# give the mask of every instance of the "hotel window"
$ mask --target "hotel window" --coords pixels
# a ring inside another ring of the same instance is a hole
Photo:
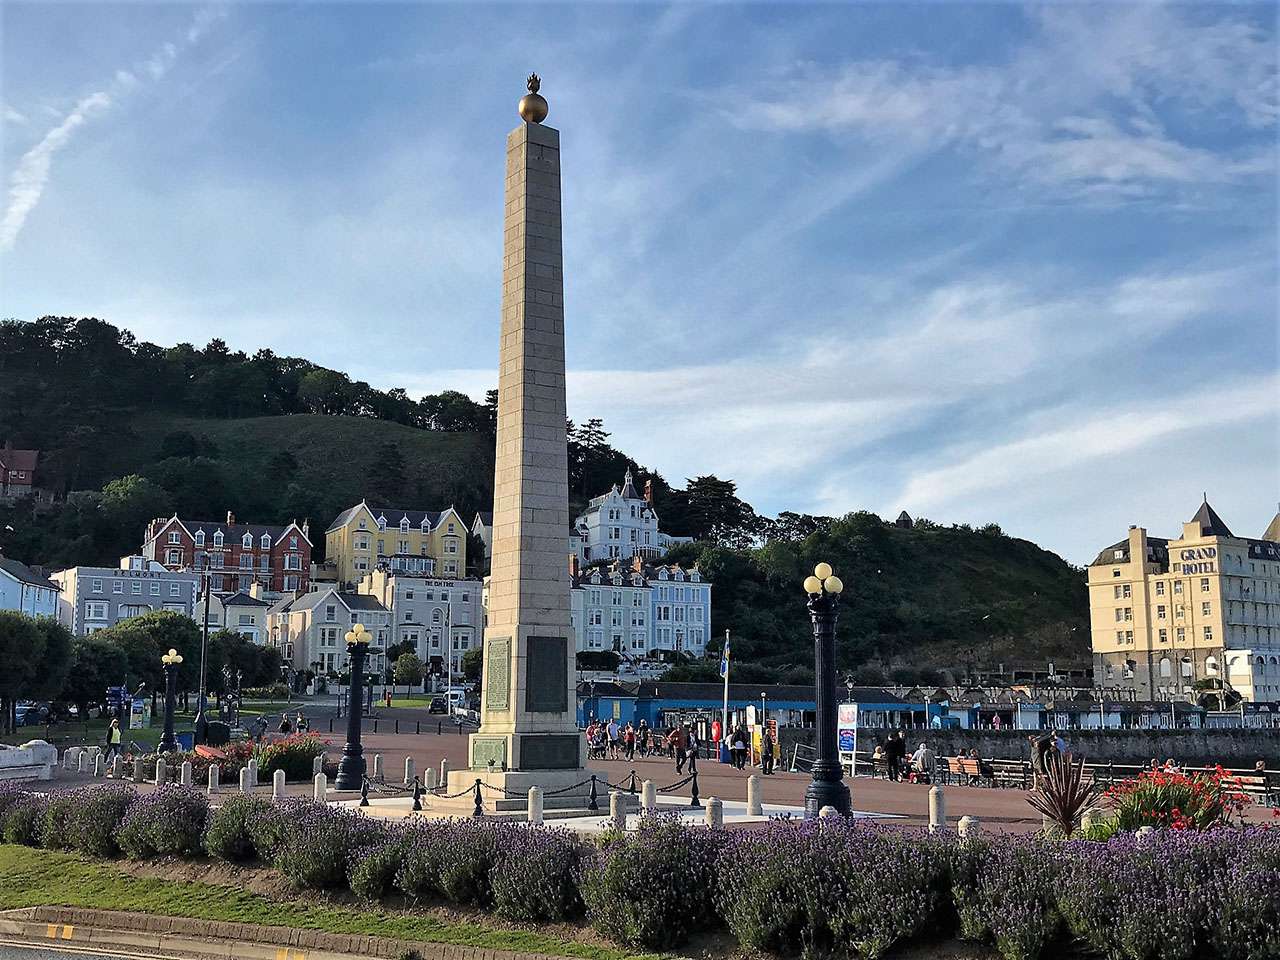
[[[245,533],[242,538],[242,547],[246,549],[252,549],[253,543],[252,535],[248,533]]]
[[[462,603],[469,603],[469,592],[462,592],[460,599]]]
[[[377,552],[380,556],[385,554],[385,541],[380,538],[377,542]]]
[[[406,539],[401,539],[397,541],[397,552],[401,554],[408,554],[410,550],[410,541]]]
[[[287,591],[297,590],[299,578],[296,576],[286,576],[284,579],[284,589]]]
[[[446,553],[455,554],[458,552],[458,542],[455,540],[447,540],[445,546]]]
[[[408,532],[409,528],[409,522],[407,517],[403,517],[401,520],[399,525],[401,532]]]
[[[224,536],[221,531],[217,531],[213,536],[213,545],[216,547],[221,547],[224,543]]]
[[[260,545],[261,549],[269,549],[271,545],[271,537],[267,534],[263,534],[260,539]]]
[[[1155,592],[1157,596],[1165,596],[1165,585],[1164,581],[1156,581],[1155,586]]]
[[[182,550],[168,550],[166,556],[166,563],[170,565],[180,565],[182,561]]]
[[[160,583],[157,581],[153,581],[150,585],[150,595],[155,596],[159,596],[161,591],[160,590]]]
[[[202,547],[205,543],[205,532],[201,529],[196,532],[194,539],[195,544]]]
[[[181,534],[177,531],[170,531],[168,538],[168,543],[173,544],[181,544]]]
[[[1210,582],[1209,578],[1201,578],[1200,581],[1201,592],[1210,592]]]
[[[1185,604],[1177,604],[1175,610],[1176,617],[1180,619],[1185,617]]]
[[[1166,609],[1165,605],[1157,605],[1157,619],[1162,620],[1166,619]]]
[[[107,602],[103,601],[91,601],[86,603],[85,608],[85,615],[87,619],[98,620],[107,619],[109,606]]]
[[[1181,580],[1174,580],[1173,583],[1173,593],[1179,595],[1183,593],[1183,585]]]
[[[1176,640],[1180,643],[1185,641],[1185,627],[1176,627]]]
[[[1211,602],[1202,602],[1202,616],[1207,617],[1211,616]]]
[[[1207,625],[1203,627],[1203,637],[1205,641],[1213,641],[1213,628]]]
[[[97,593],[101,593],[103,589],[103,580],[94,578],[92,581],[92,592]]]
[[[131,582],[131,593],[134,595],[141,595],[142,591],[142,584],[140,580],[135,580]]]
[[[1158,630],[1158,639],[1160,643],[1167,643],[1168,639],[1167,630],[1168,629],[1162,628]]]
[[[172,597],[176,597],[180,596],[181,590],[181,585],[177,582],[171,582],[169,586],[169,595]]]
[[[118,595],[123,593],[123,583],[117,580],[112,582],[112,593]]]
[[[377,527],[379,531],[385,531],[386,527],[386,522],[385,517],[379,517],[377,521]]]
[[[1131,584],[1124,584],[1122,587],[1122,594],[1123,598],[1130,598],[1132,594],[1131,591]]]
[[[1128,622],[1133,620],[1132,609],[1131,607],[1125,607],[1124,610],[1124,620]]]

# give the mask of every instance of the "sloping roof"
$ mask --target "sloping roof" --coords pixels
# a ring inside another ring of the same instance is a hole
[[[1276,542],[1280,542],[1280,511],[1275,516],[1262,534],[1261,539],[1265,541]]]
[[[270,603],[261,599],[253,597],[243,591],[239,591],[222,599],[223,606],[270,607]]]
[[[341,593],[339,598],[352,610],[365,610],[379,612],[387,612],[387,608],[374,596],[362,594]]]
[[[39,455],[39,450],[34,450],[7,448],[0,448],[0,465],[9,470],[35,472]]]
[[[60,589],[56,584],[37,574],[28,566],[16,560],[0,556],[0,568],[20,582],[56,591]]]
[[[1203,535],[1212,536],[1233,537],[1232,532],[1211,507],[1206,499],[1202,503],[1199,509],[1193,517],[1192,522],[1198,523],[1203,531]]]
[[[635,487],[630,469],[628,468],[625,474],[623,486],[620,493],[622,498],[636,500],[643,499]]]
[[[291,529],[296,530],[298,536],[310,543],[309,539],[297,524],[274,525],[247,523],[238,523],[228,524],[224,521],[194,520],[180,521],[193,536],[200,530],[204,530],[207,537],[220,530],[226,539],[241,540],[245,533],[249,533],[256,544],[264,534],[269,536],[273,545]]]
[[[344,592],[329,587],[325,589],[312,591],[295,599],[288,608],[290,612],[313,609],[331,596],[342,603],[351,611],[364,610],[379,612],[387,612],[387,608],[373,596],[369,595]]]
[[[642,681],[638,684],[639,694],[665,700],[721,702],[724,687],[718,683],[696,683],[653,681]],[[770,702],[816,702],[816,688],[803,685],[782,685],[768,686],[729,683],[729,700],[759,703],[762,691]],[[909,702],[880,687],[854,687],[853,702],[887,704],[910,706]],[[847,697],[848,691],[842,688],[836,692],[842,701]]]
[[[429,530],[438,525],[442,516],[453,508],[440,511],[430,511],[369,504],[366,500],[354,506],[343,511],[329,526],[325,532],[329,532],[344,526],[352,519],[361,508],[367,509],[376,521],[380,517],[385,517],[388,529],[398,528],[402,518],[408,518],[410,527],[420,527],[425,518]],[[488,523],[492,523],[492,515],[488,514]]]
[[[476,519],[483,525],[487,527],[492,527],[493,523],[493,513],[481,511],[476,514]],[[473,527],[475,525],[473,521]]]
[[[1089,566],[1103,566],[1126,562],[1130,561],[1129,550],[1129,542],[1127,538],[1102,550]],[[1148,536],[1147,540],[1148,550],[1148,558],[1151,562],[1162,563],[1166,562],[1168,558],[1168,539]],[[1117,550],[1122,554],[1119,558],[1115,556]]]

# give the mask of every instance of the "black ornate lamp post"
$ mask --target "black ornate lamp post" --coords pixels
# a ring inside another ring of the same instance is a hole
[[[334,788],[341,791],[360,790],[365,772],[365,763],[360,739],[363,701],[361,690],[364,661],[372,636],[362,624],[357,623],[345,636],[349,658],[350,685],[349,689],[347,738],[342,753]]]
[[[828,563],[818,563],[812,576],[803,581],[815,638],[816,710],[816,758],[812,767],[812,780],[805,794],[805,818],[816,818],[823,807],[830,806],[845,815],[851,814],[851,799],[849,789],[843,782],[843,772],[838,760],[836,671],[835,664],[835,630],[838,614],[839,596],[843,589],[842,581],[834,575]]]
[[[167,653],[161,657],[166,681],[166,688],[164,708],[164,732],[157,748],[158,753],[170,753],[178,750],[174,729],[174,716],[176,705],[176,687],[178,670],[184,658],[172,647]]]

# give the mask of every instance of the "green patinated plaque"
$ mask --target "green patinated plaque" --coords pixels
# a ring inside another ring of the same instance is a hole
[[[471,739],[471,769],[483,769],[487,767],[490,760],[494,761],[494,766],[501,769],[506,765],[506,739],[502,737],[485,738],[474,735]]]
[[[486,711],[506,712],[510,706],[510,680],[511,642],[510,638],[496,638],[485,641],[487,661],[485,672]]]
[[[524,770],[537,769],[576,769],[579,765],[579,752],[580,736],[571,735],[528,735],[520,737],[520,768]]]
[[[568,644],[566,638],[559,637],[529,636],[527,642],[525,708],[528,712],[563,713],[568,711]]]

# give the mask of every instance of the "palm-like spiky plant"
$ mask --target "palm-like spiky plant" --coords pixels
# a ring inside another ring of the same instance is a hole
[[[1059,759],[1050,757],[1045,773],[1038,778],[1037,787],[1028,795],[1028,803],[1038,812],[1065,838],[1069,838],[1079,826],[1081,817],[1097,797],[1100,790],[1098,785],[1085,779],[1083,772],[1084,758],[1074,759],[1070,753]]]

